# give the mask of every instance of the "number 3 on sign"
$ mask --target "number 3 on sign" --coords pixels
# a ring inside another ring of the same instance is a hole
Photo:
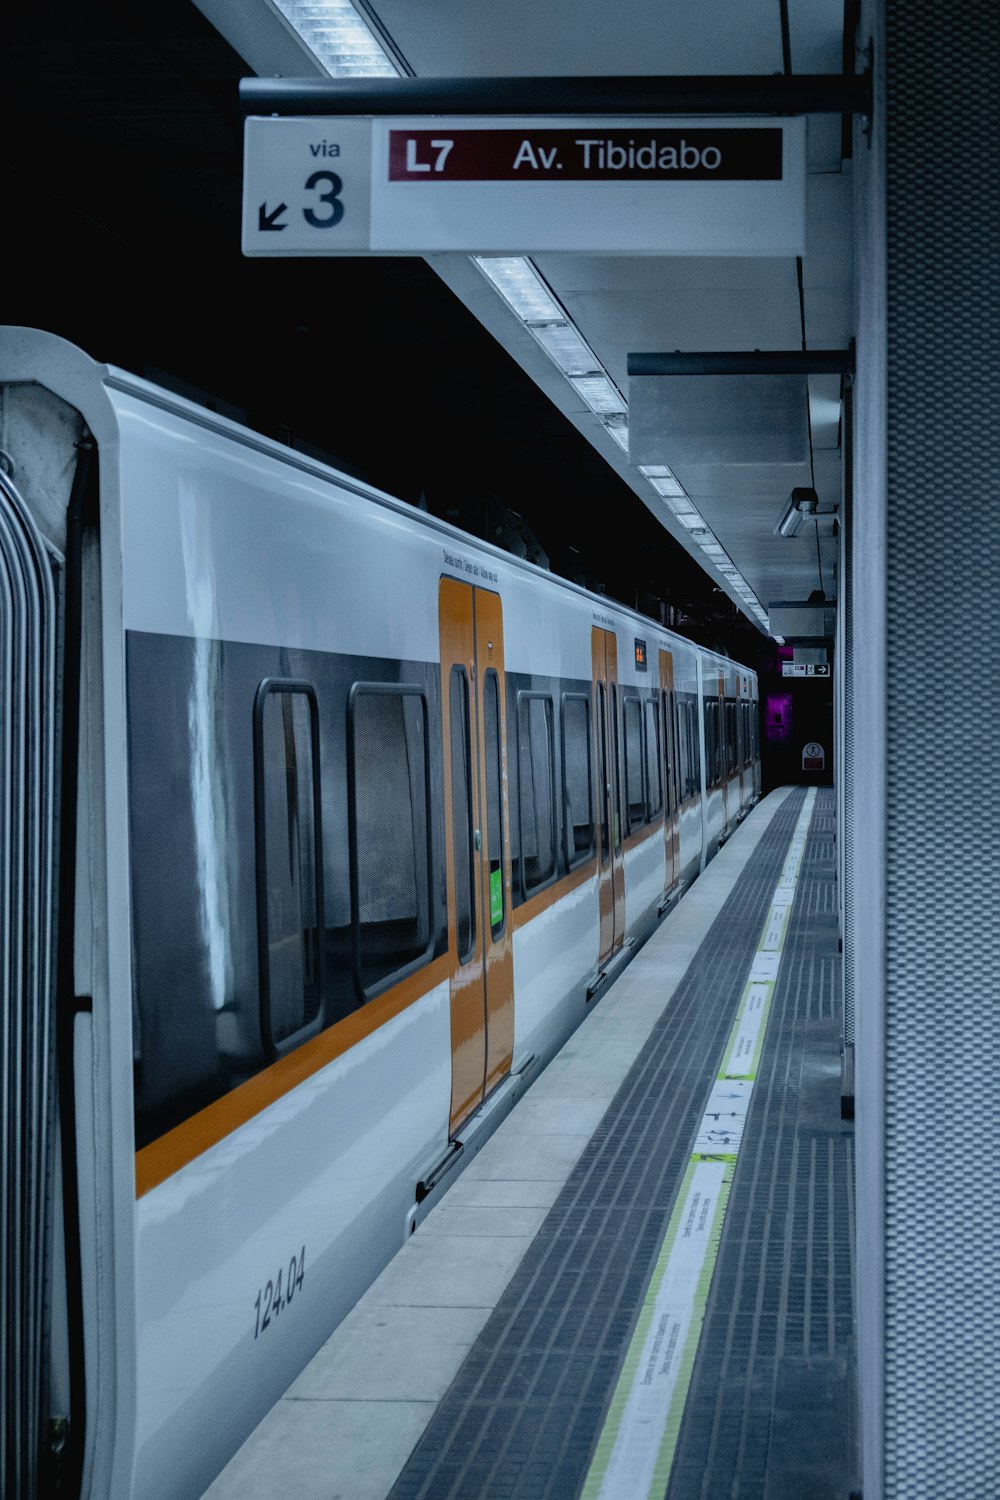
[[[317,192],[317,208],[311,207],[303,209],[303,215],[307,223],[313,227],[324,229],[337,225],[344,217],[344,205],[340,198],[343,186],[342,180],[334,171],[322,170],[311,174],[305,184],[305,190]],[[326,205],[325,210],[319,210],[318,205]]]

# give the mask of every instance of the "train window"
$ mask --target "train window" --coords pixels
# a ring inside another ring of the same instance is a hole
[[[564,694],[562,700],[562,764],[566,859],[569,869],[592,855],[594,846],[593,806],[590,743],[590,707],[588,697],[578,694]]]
[[[704,705],[704,719],[706,754],[706,783],[710,788],[718,785],[722,778],[721,755],[721,742],[719,716],[719,704],[717,698],[709,698]]]
[[[322,985],[323,893],[322,826],[320,803],[318,715],[315,691],[309,683],[296,680],[264,679],[257,690],[254,707],[254,745],[258,944],[261,1039],[266,1052],[275,1058],[322,1028],[324,1022]]]
[[[555,872],[555,849],[553,787],[554,782],[552,700],[545,694],[522,692],[518,696],[518,745],[520,812],[520,857],[522,890],[526,895],[547,882]]]
[[[676,759],[673,730],[674,721],[672,692],[662,691],[661,696],[661,736],[664,778],[665,810],[669,816],[676,807],[677,791],[675,783],[676,767]]]
[[[627,812],[627,827],[630,832],[642,826],[646,819],[646,799],[643,756],[642,704],[638,697],[627,695],[623,697],[623,714],[626,804]]]
[[[678,693],[676,697],[678,730],[679,778],[679,793],[681,802],[687,801],[692,794],[696,758],[694,754],[691,727],[691,718],[693,706],[689,695]]]
[[[504,850],[503,846],[502,771],[502,745],[500,733],[500,713],[498,673],[492,668],[486,672],[484,680],[484,727],[486,774],[487,877],[490,913],[491,935],[495,939],[502,933],[505,923],[505,897],[503,881]]]
[[[349,819],[353,939],[355,983],[364,1000],[425,957],[431,941],[430,899],[431,883],[427,706],[423,691],[415,686],[378,683],[355,683],[349,696]]]
[[[611,795],[614,849],[616,853],[621,849],[620,793],[620,762],[619,739],[618,698],[617,685],[613,682],[610,689],[611,695],[610,708],[611,742],[610,756],[611,762]]]
[[[449,707],[453,848],[454,852],[457,950],[459,962],[466,962],[474,950],[476,934],[474,888],[475,860],[473,844],[472,767],[468,676],[463,666],[454,665],[451,670],[449,684]]]
[[[645,755],[647,779],[647,818],[651,819],[658,815],[662,807],[662,787],[659,725],[655,700],[647,699],[643,706],[645,729]]]
[[[678,777],[680,800],[685,802],[689,796],[690,776],[690,744],[688,706],[686,699],[678,696],[677,702],[678,724],[678,753],[680,761]]]
[[[601,864],[606,865],[610,856],[609,839],[609,795],[610,789],[607,771],[606,740],[606,691],[603,682],[598,682],[597,687],[597,773],[601,852]]]
[[[726,777],[732,777],[737,771],[739,762],[737,734],[737,705],[735,699],[727,698],[725,704]]]
[[[696,796],[700,794],[702,787],[702,769],[701,760],[702,752],[699,743],[699,734],[697,722],[697,702],[691,701],[690,712],[691,757],[692,783],[692,795]],[[710,775],[706,750],[705,773],[706,786],[710,781]]]

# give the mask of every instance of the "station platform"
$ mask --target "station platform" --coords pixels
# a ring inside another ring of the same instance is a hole
[[[756,807],[445,1196],[206,1492],[205,1500],[479,1500],[716,1500],[847,1500],[857,1489],[853,1235],[853,1123],[841,1118],[840,998],[832,790],[795,788],[773,792]]]

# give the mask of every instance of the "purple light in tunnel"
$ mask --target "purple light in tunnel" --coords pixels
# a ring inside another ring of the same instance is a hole
[[[764,731],[766,740],[773,742],[782,742],[790,736],[792,724],[792,693],[768,694],[765,701],[765,716]]]

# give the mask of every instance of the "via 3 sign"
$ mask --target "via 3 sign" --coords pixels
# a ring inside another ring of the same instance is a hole
[[[433,118],[399,119],[250,117],[245,123],[243,249],[246,255],[422,254],[443,251],[518,253],[564,250],[654,254],[793,255],[805,253],[805,119],[725,121],[638,118],[634,120]]]

